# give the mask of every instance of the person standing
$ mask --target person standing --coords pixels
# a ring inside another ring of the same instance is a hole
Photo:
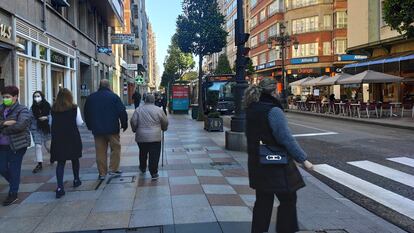
[[[92,94],[87,98],[84,109],[85,122],[89,130],[91,130],[94,136],[96,152],[96,158],[99,174],[98,180],[104,180],[108,172],[107,155],[108,144],[111,149],[109,172],[110,175],[119,175],[123,172],[119,170],[120,162],[121,145],[120,142],[120,123],[124,133],[128,127],[128,118],[126,109],[119,96],[112,92],[110,88],[110,82],[106,79],[100,80],[100,86],[98,91]]]
[[[138,86],[132,96],[133,102],[134,100],[134,105],[135,109],[138,108],[141,102],[141,94],[139,92]]]
[[[147,160],[149,160],[149,170],[153,180],[159,179],[158,171],[158,167],[161,149],[162,131],[166,131],[168,128],[168,120],[162,109],[154,105],[155,99],[154,95],[148,94],[145,100],[145,104],[136,109],[130,121],[132,130],[135,134],[135,139],[139,148],[139,157],[140,163],[139,168],[142,173],[146,173],[147,164]]]
[[[47,147],[47,143],[50,139],[50,132],[49,117],[51,112],[51,108],[50,104],[46,100],[44,95],[41,91],[37,91],[33,93],[33,103],[31,107],[32,121],[30,130],[32,134],[35,146],[35,152],[37,165],[32,172],[37,173],[41,171],[43,167],[43,156],[42,147],[44,146],[49,153],[49,148]]]
[[[29,147],[31,142],[29,127],[30,129],[31,116],[30,111],[23,105],[18,103],[19,89],[15,86],[6,86],[2,91],[3,102],[0,106],[0,174],[6,179],[9,184],[9,190],[7,198],[4,200],[3,205],[6,206],[13,204],[18,200],[18,193],[20,182],[21,167],[24,154],[26,153],[27,147]]]
[[[56,173],[57,181],[56,198],[60,198],[65,195],[63,180],[66,161],[70,160],[72,164],[72,169],[74,178],[73,187],[79,187],[82,183],[79,177],[80,164],[79,160],[82,156],[82,143],[78,127],[82,125],[83,121],[81,116],[80,109],[73,102],[73,97],[71,92],[67,89],[63,88],[59,92],[53,105],[51,114],[52,118],[51,134],[52,138],[51,143],[51,161],[53,162],[57,161]]]
[[[260,233],[267,232],[269,227],[273,206],[274,198],[275,194],[280,203],[277,214],[277,222],[276,231],[279,233],[293,233],[298,231],[298,224],[296,206],[297,197],[296,191],[306,185],[293,160],[304,165],[308,169],[312,169],[313,165],[307,160],[307,155],[301,148],[289,130],[282,106],[278,98],[276,98],[276,80],[270,78],[266,78],[260,82],[259,86],[252,86],[246,89],[244,103],[246,107],[246,132],[248,152],[248,170],[250,187],[256,191],[256,200],[253,211],[253,216],[251,233]],[[259,154],[260,142],[267,144],[265,145],[282,147],[288,153],[288,164],[284,165],[264,165],[260,163]]]

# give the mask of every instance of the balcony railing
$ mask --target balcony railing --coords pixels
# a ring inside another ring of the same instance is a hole
[[[298,3],[292,2],[287,9],[288,10],[290,10],[305,7],[321,4],[326,4],[333,3],[333,0],[312,0],[314,1],[310,1]]]

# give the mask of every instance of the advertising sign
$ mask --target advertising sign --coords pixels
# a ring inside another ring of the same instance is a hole
[[[135,34],[112,34],[111,37],[111,43],[114,44],[121,44],[134,45],[135,43]]]
[[[97,52],[100,53],[104,53],[109,55],[112,54],[112,49],[109,47],[98,46],[97,48]]]
[[[172,91],[172,107],[173,111],[188,111],[189,107],[189,86],[185,85],[174,85]]]
[[[298,64],[313,63],[317,63],[319,61],[318,57],[310,57],[308,58],[294,58],[290,60],[291,64]]]
[[[138,68],[138,64],[127,64],[127,68],[125,69],[130,70],[137,70]]]
[[[368,56],[364,55],[340,55],[338,58],[339,61],[349,61],[364,60],[368,58]]]

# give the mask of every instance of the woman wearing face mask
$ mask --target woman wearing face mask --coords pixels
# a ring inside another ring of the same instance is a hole
[[[49,139],[50,141],[50,133],[49,116],[51,111],[51,107],[49,103],[45,99],[44,95],[41,91],[37,91],[33,93],[33,103],[31,107],[32,117],[31,131],[35,145],[35,151],[37,164],[35,168],[33,169],[33,173],[36,173],[42,170],[43,157],[42,148],[43,144],[47,150],[49,150],[46,144]]]
[[[4,207],[15,203],[18,199],[18,192],[20,181],[21,166],[24,155],[31,142],[29,129],[30,125],[31,117],[30,111],[23,105],[18,103],[19,90],[16,86],[7,86],[1,91],[3,99],[3,104],[0,105],[0,174],[9,182],[9,191],[8,196],[3,203]]]

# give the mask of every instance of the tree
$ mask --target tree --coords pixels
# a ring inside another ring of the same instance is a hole
[[[185,73],[182,78],[182,80],[187,81],[192,81],[198,78],[198,73],[195,71],[188,71],[190,72]]]
[[[231,67],[228,59],[226,55],[225,54],[221,54],[219,57],[217,67],[214,73],[217,74],[232,74],[233,72],[232,68]]]
[[[246,67],[246,75],[249,76],[255,73],[255,66],[254,68],[253,63],[251,59],[250,60],[249,58],[248,63]],[[235,61],[233,68],[233,72],[236,72],[237,66],[235,65],[237,65]]]
[[[195,65],[192,54],[190,53],[186,53],[182,52],[178,45],[177,37],[176,33],[171,39],[171,43],[167,52],[168,53],[165,60],[164,68],[167,72],[169,74],[174,75],[175,80],[176,79],[181,79],[183,75],[193,69]]]
[[[414,0],[385,0],[383,3],[383,18],[386,23],[390,26],[392,30],[397,30],[401,34],[408,38],[414,37]]]
[[[180,49],[184,52],[198,55],[199,59],[198,64],[199,68],[198,83],[198,91],[200,95],[202,92],[202,71],[203,57],[221,51],[224,46],[226,46],[226,38],[228,34],[224,28],[225,24],[225,17],[220,13],[218,5],[216,0],[183,0],[182,5],[183,13],[177,18],[177,39]],[[199,108],[198,120],[202,120],[204,112],[202,99],[199,94],[198,100]]]

